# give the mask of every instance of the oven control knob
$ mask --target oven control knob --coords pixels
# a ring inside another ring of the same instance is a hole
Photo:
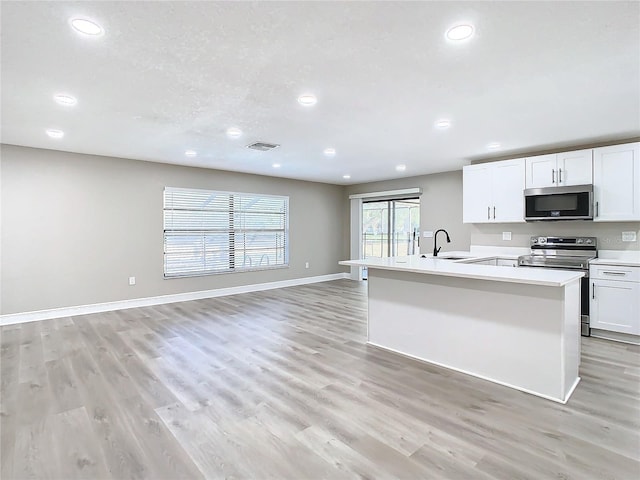
[[[580,238],[578,238],[576,243],[578,244],[582,244],[584,241],[584,239]]]
[[[539,237],[538,241],[540,245],[541,244],[546,244],[547,240],[547,238],[545,237]]]
[[[586,239],[586,243],[588,244],[592,244],[593,243],[591,239]]]

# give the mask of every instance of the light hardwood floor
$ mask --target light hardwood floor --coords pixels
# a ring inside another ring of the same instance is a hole
[[[455,372],[408,359],[365,345],[366,286],[345,279],[321,284],[32,323],[1,328],[1,479],[42,478],[154,478],[210,478],[301,479],[365,478],[450,479],[637,479],[640,471],[640,351],[637,347],[590,338],[584,338],[580,385],[567,405],[562,405]]]

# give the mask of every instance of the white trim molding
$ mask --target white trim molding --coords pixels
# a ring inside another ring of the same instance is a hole
[[[361,259],[362,255],[362,198],[352,198],[350,201],[351,205],[350,210],[350,259]],[[362,267],[352,266],[350,278],[357,281],[362,281]]]
[[[349,199],[353,199],[376,198],[383,198],[388,199],[397,198],[409,196],[420,196],[422,193],[422,189],[418,187],[414,188],[410,188],[397,190],[374,192],[349,195]]]
[[[337,273],[324,275],[271,282],[207,290],[126,300],[43,310],[19,313],[0,315],[0,326],[73,316],[105,312],[117,310],[165,304],[239,294],[302,285],[350,278],[349,273]]]

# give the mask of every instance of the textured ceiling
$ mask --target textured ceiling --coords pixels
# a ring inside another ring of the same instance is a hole
[[[640,135],[640,2],[41,2],[1,2],[2,143],[222,169],[341,184],[354,183],[459,169],[473,159]],[[84,39],[70,28],[68,18],[80,15],[96,20],[106,29],[104,37]],[[452,44],[443,36],[448,27],[463,20],[475,24],[476,35],[467,42]],[[51,97],[62,91],[79,98],[74,108],[56,105]],[[262,153],[244,147],[255,140],[281,144],[277,150]],[[319,97],[315,107],[300,107],[297,96],[309,92]],[[224,132],[233,125],[245,132],[240,139],[230,140]],[[64,138],[56,140],[44,135],[48,127],[65,131]],[[442,117],[452,120],[451,129],[437,130],[433,123]],[[486,149],[489,142],[500,142],[503,146],[494,153]],[[332,159],[322,155],[327,146],[338,151]],[[199,152],[196,158],[184,157],[187,148]],[[407,165],[405,173],[394,170],[399,163]]]

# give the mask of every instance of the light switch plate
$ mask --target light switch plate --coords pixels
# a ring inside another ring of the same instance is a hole
[[[508,241],[512,240],[512,232],[502,232],[502,240]]]
[[[129,285],[133,286],[134,285],[136,284],[136,279],[133,275],[132,277],[129,277]]]
[[[423,237],[426,238],[432,238],[433,236],[433,231],[424,231],[423,233]]]
[[[622,232],[622,241],[625,242],[633,242],[637,241],[637,236],[635,231],[629,231],[625,232]]]

